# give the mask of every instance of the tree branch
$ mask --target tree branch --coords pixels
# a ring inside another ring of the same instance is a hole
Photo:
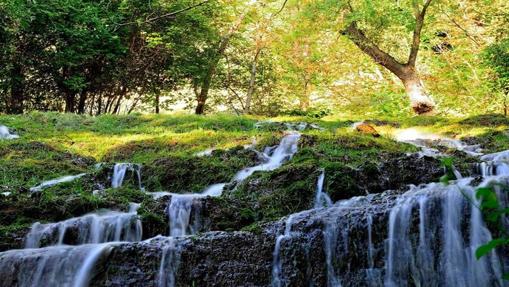
[[[346,28],[344,32],[354,43],[357,46],[365,53],[371,57],[375,62],[383,66],[395,74],[400,78],[404,76],[405,65],[399,62],[393,57],[386,52],[382,50],[368,38],[362,30],[357,27],[357,23],[354,21]]]
[[[416,23],[413,35],[412,43],[408,61],[407,66],[414,67],[416,62],[417,57],[420,46],[421,38],[421,33],[424,23],[425,15],[430,4],[431,4],[432,0],[426,0],[422,9],[423,10],[419,10],[416,3],[416,9],[415,13]]]
[[[143,21],[141,23],[150,23],[157,20],[164,18],[169,18],[174,17],[177,15],[190,10],[208,3],[211,0],[205,0],[203,1],[198,3],[182,9],[157,16],[151,18],[147,18]],[[117,25],[114,30],[117,30],[119,27],[128,25],[132,24],[136,24],[140,22],[132,21],[130,22],[122,23]]]
[[[284,1],[280,9],[275,13],[271,16],[271,18],[275,17],[283,11],[288,1],[289,0],[284,0]]]

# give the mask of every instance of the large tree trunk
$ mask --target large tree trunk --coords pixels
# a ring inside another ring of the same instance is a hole
[[[435,105],[434,101],[430,95],[427,91],[423,83],[415,71],[410,71],[403,74],[400,78],[404,85],[406,93],[410,100],[411,106],[415,113],[420,114],[427,114],[433,112]]]
[[[377,63],[384,67],[398,77],[402,82],[405,88],[406,93],[410,100],[411,106],[415,113],[420,114],[431,114],[435,108],[435,103],[431,96],[426,90],[416,70],[416,62],[420,44],[420,37],[424,22],[426,11],[433,0],[426,0],[421,10],[415,3],[415,16],[416,24],[414,30],[411,47],[407,63],[400,63],[392,56],[378,47],[373,41],[367,37],[363,30],[360,29],[355,21],[346,28],[344,32],[353,43],[361,50],[370,57]]]
[[[21,65],[14,63],[14,66],[11,71],[11,83],[10,97],[8,103],[7,112],[13,114],[19,114],[23,113],[24,107],[24,78]]]

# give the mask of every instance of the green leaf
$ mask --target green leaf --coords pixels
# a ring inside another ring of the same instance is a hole
[[[476,257],[478,260],[499,246],[509,243],[509,239],[503,238],[499,238],[491,241],[486,244],[481,246],[478,248],[477,249],[475,253]]]

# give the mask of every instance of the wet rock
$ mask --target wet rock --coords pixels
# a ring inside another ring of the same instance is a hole
[[[432,157],[420,156],[415,153],[410,155],[403,155],[395,158],[391,157],[382,161],[378,164],[367,162],[358,168],[354,168],[344,165],[339,164],[329,166],[326,170],[326,190],[334,201],[372,193],[378,193],[387,190],[394,190],[401,189],[410,184],[416,184],[439,181],[440,177],[444,174],[444,170],[440,161]]]

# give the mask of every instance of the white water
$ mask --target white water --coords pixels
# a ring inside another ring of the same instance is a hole
[[[177,271],[179,263],[179,249],[175,242],[175,239],[172,237],[168,237],[162,250],[161,262],[158,273],[157,282],[157,287],[174,287],[176,283],[175,275]]]
[[[136,174],[137,179],[140,190],[143,190],[142,182],[141,177],[141,166],[137,164],[129,163],[116,163],[113,169],[113,173],[111,183],[112,188],[118,188],[122,186],[126,175],[127,171],[134,172],[132,173]]]
[[[113,211],[105,211],[98,213],[89,214],[79,217],[69,219],[61,222],[44,224],[38,223],[34,224],[25,239],[25,248],[37,248],[42,246],[55,245],[63,245],[67,236],[71,236],[75,245],[109,242],[128,241],[134,242],[142,239],[142,227],[141,222],[136,213],[136,206],[132,206],[129,212],[125,213]]]
[[[235,181],[242,181],[257,171],[270,171],[278,168],[285,162],[291,159],[291,158],[297,151],[298,145],[298,141],[300,138],[300,134],[296,133],[289,133],[285,136],[284,136],[279,145],[273,150],[267,151],[271,154],[265,154],[267,161],[259,165],[252,167],[246,168],[237,173],[234,178]]]
[[[315,197],[314,208],[328,207],[332,205],[332,201],[326,192],[323,191],[323,187],[325,178],[325,172],[323,169],[320,174],[317,182],[316,193]]]
[[[465,178],[449,185],[434,183],[414,188],[402,196],[396,206],[391,210],[389,218],[389,230],[386,266],[385,286],[408,286],[411,282],[418,286],[464,286],[468,287],[497,285],[504,286],[500,278],[502,273],[499,259],[495,251],[477,261],[475,257],[475,252],[478,247],[490,241],[492,237],[483,220],[481,212],[478,207],[480,203],[475,197],[475,187],[469,184],[473,178]],[[419,244],[415,250],[410,237],[412,212],[415,208],[419,208]],[[428,200],[432,194],[445,194],[442,203],[442,215],[431,214],[429,210],[435,210],[427,207],[437,202]],[[487,177],[480,186],[484,186],[498,179],[493,177]],[[436,245],[437,240],[444,243],[439,249]],[[468,230],[464,229],[468,221]]]
[[[405,142],[416,146],[422,148],[421,155],[434,157],[443,155],[439,150],[430,147],[430,145],[442,146],[442,147],[459,150],[473,156],[478,156],[482,155],[479,145],[468,145],[462,141],[426,132],[413,128],[401,130],[395,133],[395,139],[398,141]]]
[[[283,286],[282,270],[282,266],[280,250],[282,241],[287,239],[291,237],[291,229],[293,221],[295,215],[293,214],[287,218],[285,225],[285,229],[283,234],[277,237],[275,247],[273,252],[272,275],[272,281],[271,285],[274,287],[279,287]]]
[[[95,265],[100,258],[108,253],[111,249],[110,244],[90,244],[92,245],[69,246],[56,246],[44,248],[15,250],[0,253],[0,269],[5,271],[15,267],[17,272],[8,272],[16,278],[3,278],[9,282],[17,282],[17,286],[28,286],[32,287],[45,286],[64,286],[83,287],[88,286],[94,270]],[[12,266],[12,262],[17,262],[17,266]],[[35,256],[39,260],[32,260]]]
[[[0,140],[3,139],[9,140],[12,139],[16,139],[20,137],[16,134],[10,133],[9,128],[3,125],[0,125]]]
[[[39,192],[47,188],[57,185],[61,183],[71,182],[86,175],[87,174],[84,173],[76,175],[65,176],[50,180],[42,182],[42,183],[34,187],[30,188],[31,193],[32,192]]]
[[[210,186],[200,193],[193,194],[158,193],[156,196],[162,196],[168,194],[172,195],[167,211],[169,217],[170,227],[170,236],[183,236],[196,234],[200,227],[200,209],[199,202],[195,204],[195,199],[210,196],[220,196],[226,183],[218,183]],[[279,167],[285,162],[289,160],[297,151],[297,143],[300,137],[299,133],[290,133],[282,138],[281,142],[276,148],[268,150],[269,153],[265,154],[266,159],[262,164],[252,167],[246,168],[237,173],[233,179],[237,184],[251,175],[256,171],[268,171],[273,170]]]

